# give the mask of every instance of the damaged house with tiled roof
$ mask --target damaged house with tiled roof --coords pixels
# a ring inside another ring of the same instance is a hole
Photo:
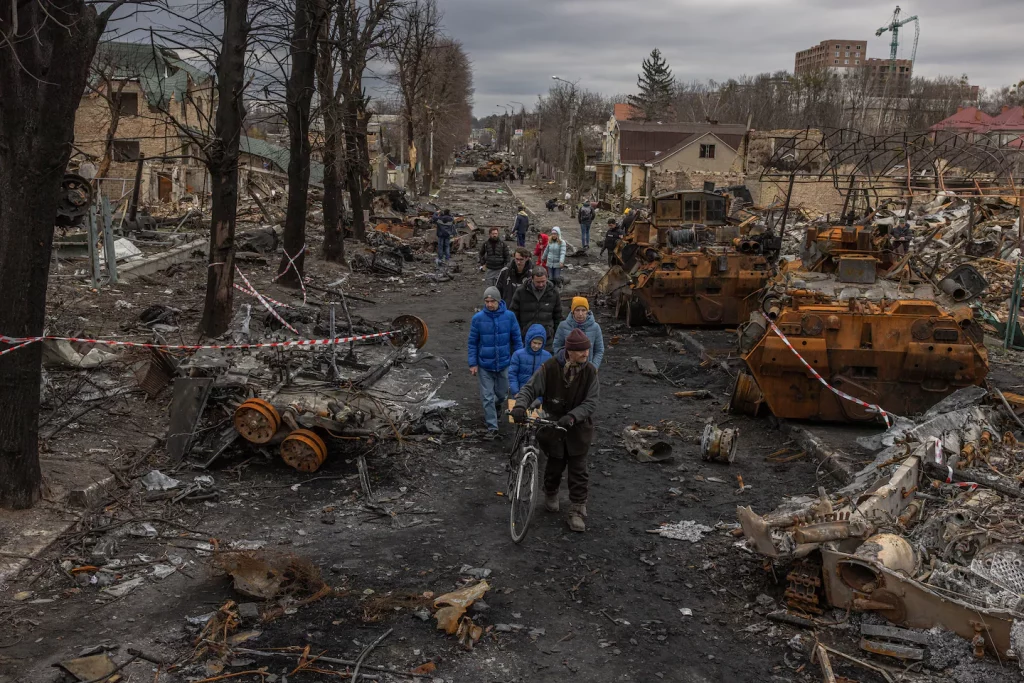
[[[630,120],[613,115],[605,133],[602,156],[597,168],[599,181],[611,190],[622,192],[627,199],[646,197],[652,193],[668,189],[685,189],[690,186],[688,178],[691,174],[703,176],[741,172],[743,151],[747,141],[748,128],[742,124],[698,123],[665,123]]]
[[[132,192],[141,157],[140,196],[142,203],[174,202],[191,195],[203,199],[209,190],[209,181],[202,155],[210,136],[216,111],[215,79],[211,75],[182,58],[177,51],[151,44],[109,41],[98,44],[87,87],[76,113],[74,152],[70,164],[74,170],[89,169],[98,179],[99,188],[115,205]],[[243,136],[240,140],[240,185],[244,186],[250,174],[263,174],[286,180],[289,153],[287,149],[256,138]],[[314,162],[311,166],[311,184],[322,184],[323,166]]]

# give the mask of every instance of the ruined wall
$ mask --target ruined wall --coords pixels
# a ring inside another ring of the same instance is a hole
[[[164,112],[150,105],[138,82],[130,81],[121,86],[120,94],[135,94],[137,98],[137,113],[119,115],[114,141],[138,141],[140,151],[148,159],[199,153],[194,143],[187,146],[175,122],[200,131],[209,130],[214,103],[211,86],[192,86],[183,104],[171,98]],[[93,91],[83,97],[76,112],[75,127],[75,148],[78,161],[90,160],[98,166],[103,154],[112,119],[110,102]],[[175,201],[190,190],[198,177],[194,170],[202,166],[197,160],[176,159],[165,161],[145,161],[140,196],[143,202],[157,202],[160,198],[160,175],[170,180],[170,200]],[[101,191],[114,202],[134,185],[136,161],[118,161],[116,156],[104,176],[110,179],[101,185]],[[199,187],[194,189],[201,191],[203,181],[199,177]],[[116,93],[120,84],[115,82],[113,89]]]

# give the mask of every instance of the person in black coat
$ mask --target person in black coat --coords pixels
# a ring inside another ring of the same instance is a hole
[[[479,252],[479,262],[480,270],[485,272],[485,279],[488,285],[494,285],[500,271],[509,261],[511,257],[508,246],[501,238],[497,226],[489,229],[489,238],[482,243]]]

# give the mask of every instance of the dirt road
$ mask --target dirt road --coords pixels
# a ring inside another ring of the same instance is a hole
[[[600,374],[602,389],[597,438],[590,461],[592,486],[587,533],[571,534],[562,516],[538,511],[529,537],[519,546],[509,540],[504,466],[511,430],[495,443],[477,440],[482,421],[476,381],[467,371],[465,354],[469,320],[480,303],[483,285],[472,255],[460,255],[461,273],[445,284],[414,281],[378,293],[379,306],[359,312],[382,319],[413,311],[431,327],[427,352],[445,357],[453,369],[441,397],[456,400],[463,436],[410,445],[402,453],[370,463],[373,487],[385,511],[365,508],[353,459],[332,459],[313,477],[298,474],[279,461],[240,455],[214,473],[222,497],[205,505],[169,508],[160,516],[226,544],[243,539],[312,559],[342,596],[320,600],[257,627],[262,633],[245,644],[259,650],[308,645],[311,652],[352,658],[387,629],[395,629],[373,652],[367,663],[408,669],[433,659],[436,681],[793,681],[783,656],[792,633],[763,619],[784,588],[756,557],[736,550],[734,538],[716,524],[734,521],[737,504],[769,511],[784,496],[816,491],[815,464],[807,459],[780,466],[764,462],[785,440],[770,422],[725,414],[729,376],[689,352],[682,352],[661,328],[626,328],[602,310],[595,311],[609,346]],[[230,600],[242,601],[226,579],[210,568],[208,555],[167,538],[125,536],[118,555],[138,562],[179,558],[181,570],[162,580],[147,578],[135,591],[114,600],[56,570],[30,586],[31,573],[12,589],[33,595],[3,607],[15,630],[0,635],[0,672],[13,680],[52,681],[51,664],[102,643],[120,649],[115,659],[123,662],[127,646],[141,647],[173,660],[193,650],[185,617],[207,613]],[[401,604],[405,597],[454,590],[470,568],[489,569],[490,592],[470,613],[487,632],[471,653]],[[443,188],[439,205],[511,222],[513,201],[495,185],[469,181],[466,169],[458,169]],[[626,453],[620,441],[621,430],[634,423],[658,427],[674,445],[671,462],[641,464]],[[699,456],[699,436],[707,418],[741,429],[739,453],[732,466],[704,463]],[[570,241],[578,243],[578,228],[566,213],[552,218],[542,206],[546,194],[514,186],[541,226],[565,220]],[[596,253],[574,264],[565,296],[590,290],[602,270]],[[649,531],[680,520],[692,520],[714,529],[697,543],[664,538]],[[651,378],[638,373],[635,358],[653,359],[666,376]],[[140,661],[122,671],[133,680],[150,680],[152,665]],[[212,676],[197,663],[160,681]],[[710,400],[676,399],[672,393],[681,389],[710,389]],[[369,610],[372,598],[392,598],[394,608]],[[268,673],[287,674],[295,664],[273,662]],[[307,672],[294,680],[335,679]],[[738,493],[737,474],[748,487]]]

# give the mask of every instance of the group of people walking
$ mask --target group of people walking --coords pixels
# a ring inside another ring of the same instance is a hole
[[[531,262],[529,251],[521,245],[483,292],[483,308],[472,317],[467,348],[469,369],[478,381],[488,439],[496,439],[509,397],[516,401],[511,413],[514,422],[524,422],[527,410],[541,403],[547,417],[557,422],[566,432],[538,432],[538,440],[547,457],[544,479],[545,509],[559,512],[558,492],[564,472],[568,471],[569,500],[568,523],[571,530],[584,532],[588,491],[587,457],[594,433],[593,417],[599,392],[598,369],[604,357],[605,346],[601,330],[585,297],[572,297],[569,314],[563,318],[561,294],[547,267]],[[556,262],[549,248],[561,240],[555,230],[547,250],[549,263]],[[497,247],[484,247],[482,255],[497,253]],[[491,272],[494,261],[485,261],[484,268]]]

